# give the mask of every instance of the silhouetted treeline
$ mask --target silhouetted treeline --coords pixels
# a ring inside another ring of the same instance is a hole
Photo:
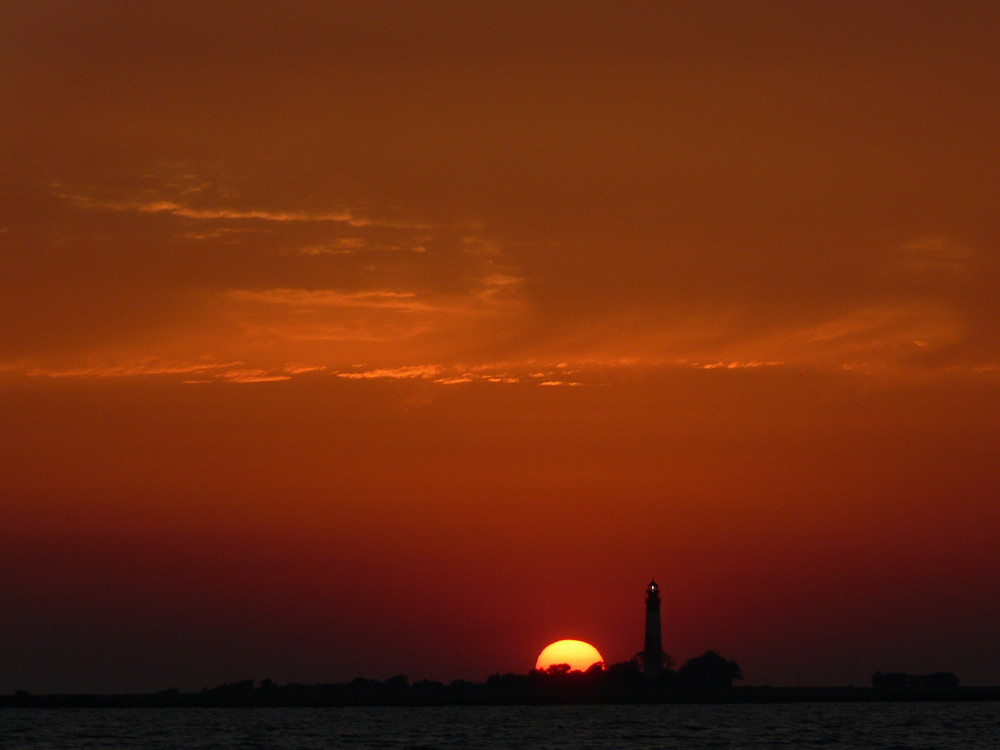
[[[679,699],[690,700],[713,691],[730,691],[734,680],[743,679],[740,666],[711,650],[687,662],[678,670],[664,669],[655,679],[644,676],[637,660],[614,664],[605,669],[598,664],[584,672],[571,670],[568,665],[556,665],[544,671],[534,670],[526,674],[494,674],[481,683],[459,680],[446,683],[430,680],[412,682],[403,674],[384,680],[357,678],[345,683],[306,684],[294,683],[279,685],[267,678],[257,685],[251,679],[228,683],[186,694],[173,688],[146,696],[33,696],[20,692],[13,697],[13,703],[19,705],[187,705],[195,706],[312,705],[433,705],[658,702],[685,695]],[[12,701],[0,699],[0,704]]]
[[[406,675],[397,675],[385,680],[358,678],[346,683],[307,685],[295,683],[280,686],[268,679],[255,688],[252,681],[235,682],[200,691],[200,698],[215,704],[243,703],[254,697],[270,704],[296,705],[317,702],[334,704],[393,705],[562,703],[569,702],[640,702],[661,700],[666,692],[719,690],[730,689],[734,680],[743,678],[739,665],[711,651],[689,661],[677,671],[667,669],[655,678],[645,677],[636,661],[612,664],[606,670],[597,664],[584,672],[571,670],[567,664],[556,665],[544,671],[534,670],[529,673],[494,674],[481,683],[459,680],[446,683],[430,680],[411,682]]]
[[[959,684],[959,678],[951,672],[940,672],[927,675],[911,675],[907,673],[894,672],[890,673],[875,672],[872,677],[872,683],[874,687],[882,689],[900,690],[927,689],[950,689],[957,688]]]
[[[267,678],[258,684],[249,679],[206,688],[197,693],[183,693],[174,688],[150,694],[108,695],[59,695],[35,696],[19,690],[15,695],[0,696],[0,706],[45,707],[68,706],[342,706],[521,705],[564,703],[775,702],[900,700],[1000,700],[1000,688],[958,688],[958,679],[950,673],[921,676],[876,672],[872,679],[875,688],[807,688],[733,687],[733,681],[742,680],[741,666],[711,650],[686,662],[677,670],[665,669],[653,679],[644,675],[637,660],[612,664],[605,669],[595,666],[582,673],[561,665],[525,674],[493,674],[483,682],[457,680],[447,683],[431,680],[410,681],[404,674],[384,680],[357,678],[345,683],[304,684],[294,683],[279,685]]]

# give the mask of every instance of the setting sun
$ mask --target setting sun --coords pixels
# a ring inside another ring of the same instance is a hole
[[[586,642],[578,640],[567,639],[554,642],[545,647],[537,658],[535,668],[539,670],[544,670],[554,665],[568,664],[571,670],[585,671],[595,664],[603,664],[604,658],[594,646]]]

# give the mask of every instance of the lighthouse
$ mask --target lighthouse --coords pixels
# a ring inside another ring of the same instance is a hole
[[[645,600],[646,609],[644,649],[640,655],[644,675],[648,677],[657,677],[665,665],[666,657],[662,647],[659,588],[655,580],[651,580],[646,589]]]

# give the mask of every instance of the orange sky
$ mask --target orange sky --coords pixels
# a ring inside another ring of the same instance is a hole
[[[394,3],[158,3],[16,0],[1,6],[0,85],[0,413],[0,691],[191,689],[243,678],[312,682],[403,674],[447,680],[529,669],[546,642],[581,637],[615,663],[642,649],[642,589],[652,574],[664,589],[664,647],[678,662],[712,648],[739,662],[751,684],[865,684],[873,670],[956,671],[966,684],[998,683],[999,590],[1000,234],[995,211],[1000,188],[1000,6],[993,2]]]

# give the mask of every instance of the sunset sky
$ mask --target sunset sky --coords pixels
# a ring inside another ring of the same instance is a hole
[[[481,680],[493,672],[528,672],[543,645],[565,637],[590,641],[613,663],[642,650],[644,587],[652,575],[662,585],[664,648],[678,663],[712,648],[739,662],[750,684],[867,684],[872,671],[956,672],[964,684],[1000,684],[1000,4],[993,0],[748,2],[336,2],[9,0],[0,6],[0,693],[189,689],[247,678],[308,682],[391,677]]]

